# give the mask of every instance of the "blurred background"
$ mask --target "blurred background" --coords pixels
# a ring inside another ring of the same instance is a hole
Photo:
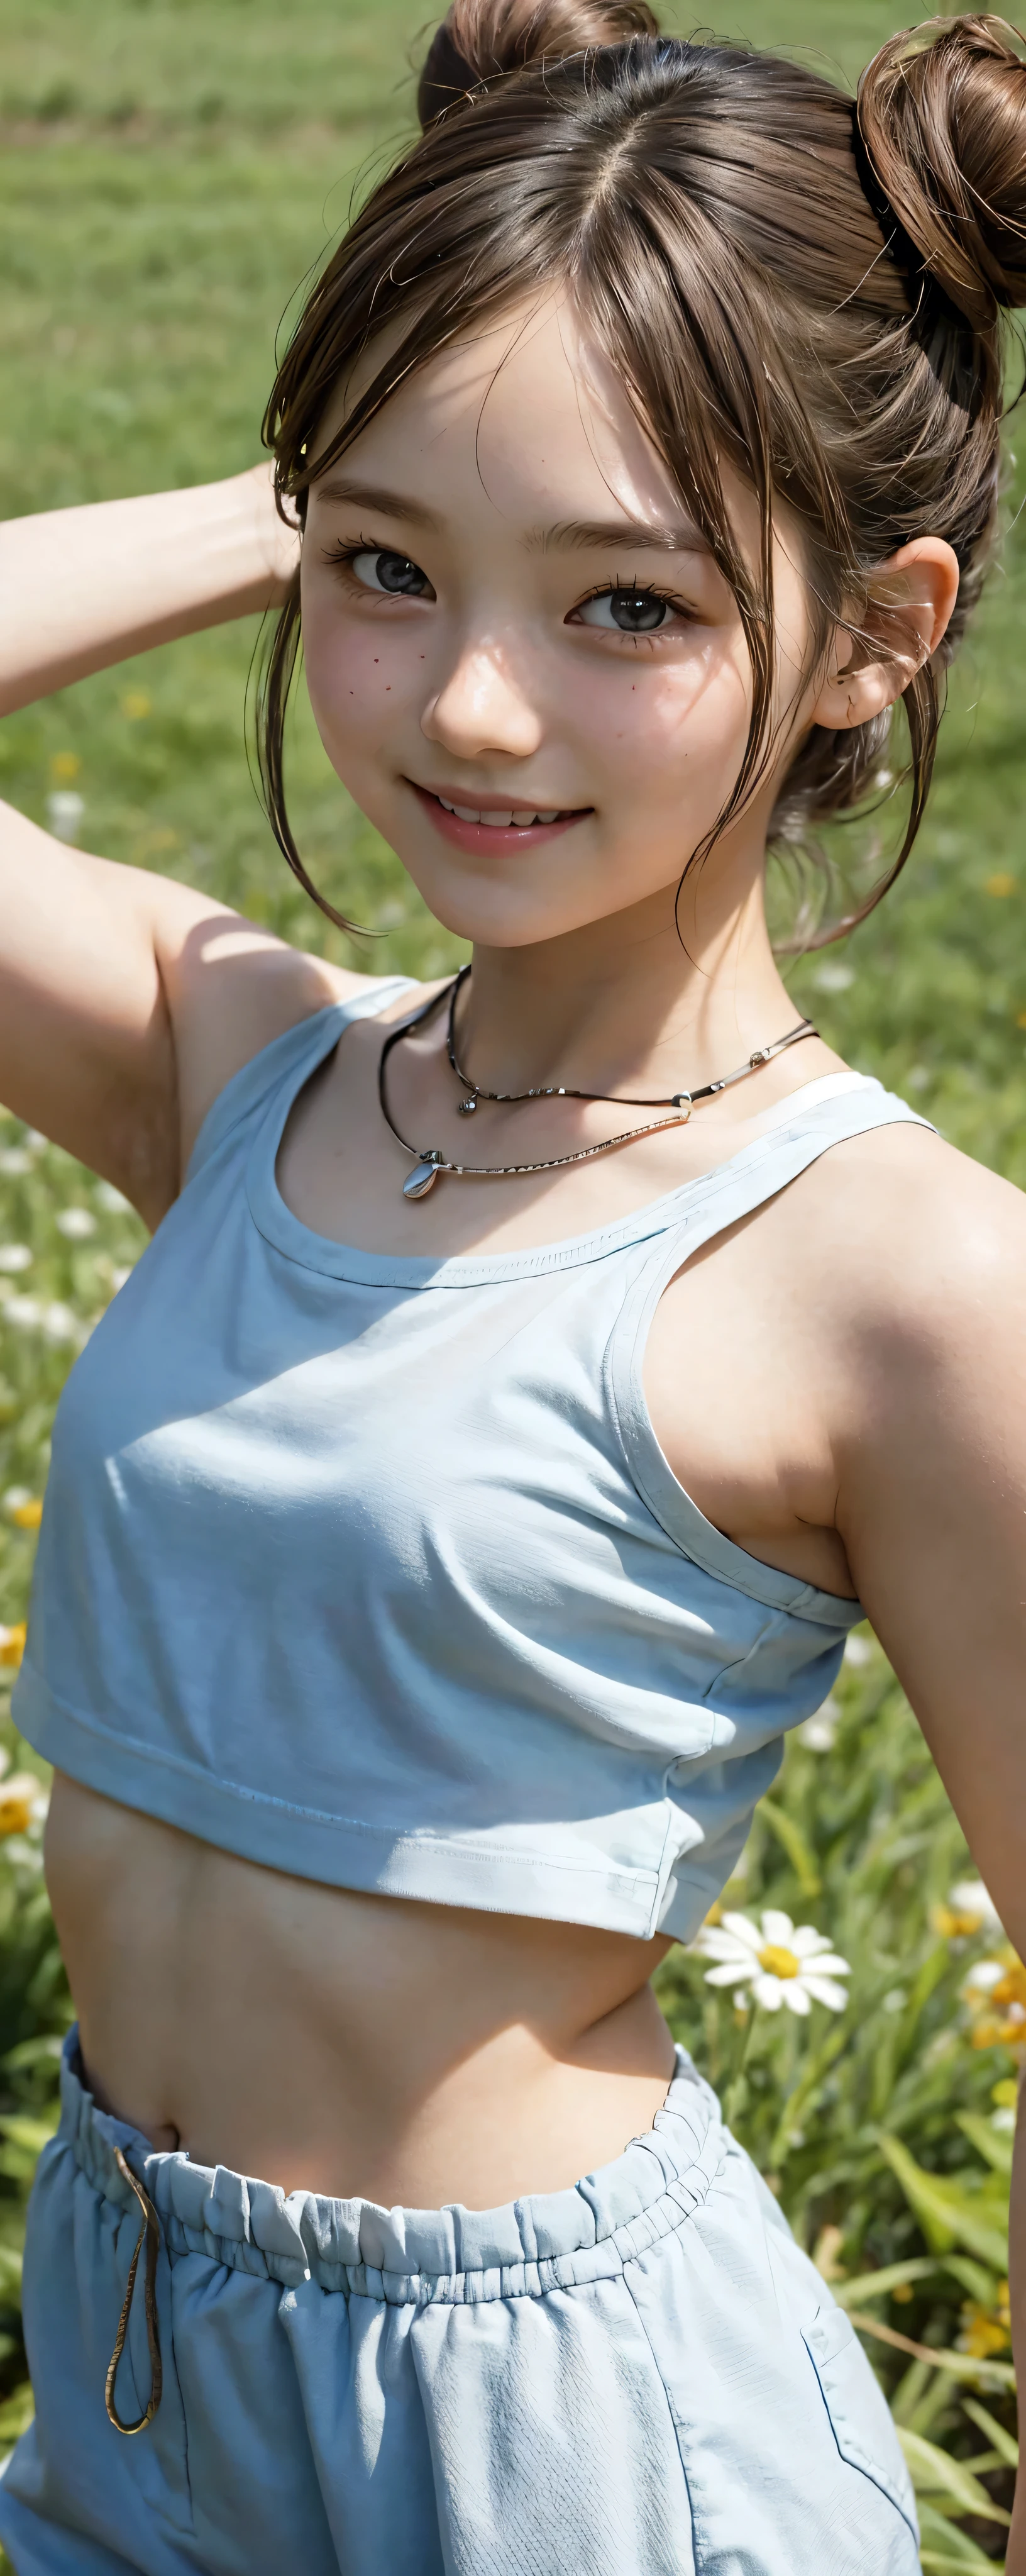
[[[865,1629],[853,1637],[835,1699],[797,1735],[721,1909],[744,1919],[734,1988],[708,1986],[709,1956],[675,1954],[662,1974],[663,2000],[820,2268],[854,2315],[889,2394],[919,2491],[926,2569],[1001,2566],[1015,2455],[1015,2406],[1007,2321],[1007,2191],[1016,2080],[1026,2036],[1026,1977],[994,1920],[917,1731],[876,1643]],[[431,27],[403,0],[130,0],[0,0],[0,269],[4,397],[0,412],[0,484],[6,516],[215,478],[254,462],[275,353],[308,279],[411,124],[415,73]],[[953,681],[931,811],[904,879],[851,941],[789,971],[796,1003],[856,1065],[900,1090],[969,1153],[1026,1184],[1026,744],[1020,711],[1026,627],[1026,556],[1016,514],[1026,483],[1010,416],[1004,551]],[[301,847],[327,893],[377,936],[355,946],[312,911],[277,853],[250,781],[244,711],[258,622],[165,648],[0,723],[0,794],[71,840],[197,882],[283,934],[361,968],[438,975],[460,957],[329,769],[301,705],[292,728],[291,801]],[[31,2413],[18,2303],[25,2191],[55,2114],[56,2059],[70,2010],[42,1887],[40,1845],[46,1781],[9,1722],[7,1690],[17,1668],[56,1397],[77,1350],[143,1247],[143,1231],[115,1193],[0,1112],[0,2453]],[[847,84],[902,16],[872,0],[734,0],[713,21],[716,35],[789,50]],[[847,2006],[800,2011],[802,1980],[785,1969],[774,2004],[758,2000],[744,1961],[762,1947],[790,1957],[785,1924],[817,1926],[849,1964]]]

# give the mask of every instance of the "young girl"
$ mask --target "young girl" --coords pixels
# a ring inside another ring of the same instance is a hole
[[[0,1078],[11,1106],[130,1193],[155,1239],[75,1369],[58,1415],[18,1722],[55,1768],[47,1876],[79,2016],[29,2218],[24,2316],[38,2411],[0,2486],[0,2536],[21,2576],[912,2576],[915,2509],[886,2406],[857,2342],[660,2017],[648,1979],[718,1895],[790,1728],[824,1700],[852,1623],[868,1614],[914,1705],[1011,1938],[1026,1949],[1022,1872],[1026,1226],[1020,1200],[797,1023],[764,924],[765,854],[873,793],[900,698],[911,735],[909,850],[928,790],[942,671],[977,592],[996,517],[1002,309],[1026,298],[1026,69],[1003,21],[963,17],[886,45],[852,102],[810,70],[735,49],[660,39],[643,0],[456,0],[420,85],[425,135],[375,191],[310,297],[267,412],[280,516],[263,469],[222,486],[32,519],[5,532],[7,706],[171,635],[281,601],[266,693],[265,778],[278,840],[307,883],[284,806],[281,728],[300,627],[315,718],[333,764],[474,965],[441,989],[334,971],[178,885],[60,848],[13,813],[6,817]]]

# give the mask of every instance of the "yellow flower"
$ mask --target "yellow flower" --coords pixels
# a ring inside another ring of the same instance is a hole
[[[950,1890],[947,1902],[934,1908],[931,1917],[932,1927],[945,1939],[967,1938],[984,1928],[991,1932],[1001,1930],[1000,1917],[984,1883],[978,1879],[967,1879],[959,1882]]]
[[[125,691],[120,700],[121,711],[128,721],[138,721],[147,717],[152,711],[152,700],[146,692],[136,689]]]
[[[9,1666],[17,1669],[21,1665],[26,1639],[26,1624],[22,1622],[9,1627],[0,1624],[0,1666]]]
[[[996,2307],[989,2311],[973,2302],[964,2303],[962,2310],[962,2329],[957,2340],[957,2348],[974,2358],[984,2360],[1006,2350],[1010,2344],[1011,2333],[1009,2285],[1005,2280],[999,2286]]]
[[[55,785],[70,785],[78,775],[82,766],[80,756],[71,751],[65,751],[55,755],[51,760],[50,766],[52,779]]]
[[[986,880],[986,892],[993,897],[1002,898],[1010,896],[1017,890],[1017,879],[1007,871],[997,871]]]
[[[794,1952],[787,1947],[770,1943],[763,1946],[757,1953],[759,1966],[770,1976],[783,1980],[795,1979],[799,1974],[799,1961]]]
[[[971,2044],[978,2049],[999,2045],[1018,2046],[1026,2044],[1026,1968],[1009,1945],[1005,1945],[998,1959],[979,1961],[970,1971],[962,1994],[972,2017]]]
[[[36,1529],[40,1526],[43,1508],[41,1498],[31,1497],[25,1501],[14,1505],[10,1510],[9,1516],[18,1527],[29,1530]]]
[[[38,1777],[31,1773],[15,1773],[0,1782],[0,1837],[5,1838],[26,1833],[46,1813],[47,1795]]]

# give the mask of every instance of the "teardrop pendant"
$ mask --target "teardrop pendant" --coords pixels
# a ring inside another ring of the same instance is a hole
[[[404,1197],[413,1200],[420,1199],[430,1191],[438,1176],[438,1162],[433,1158],[422,1157],[414,1166],[402,1185]]]

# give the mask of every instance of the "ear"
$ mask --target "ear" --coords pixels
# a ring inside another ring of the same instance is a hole
[[[925,537],[911,541],[870,577],[863,602],[847,623],[835,626],[811,710],[811,721],[830,730],[855,729],[880,713],[903,693],[919,668],[937,649],[949,624],[959,589],[959,566],[952,547],[941,538]]]

